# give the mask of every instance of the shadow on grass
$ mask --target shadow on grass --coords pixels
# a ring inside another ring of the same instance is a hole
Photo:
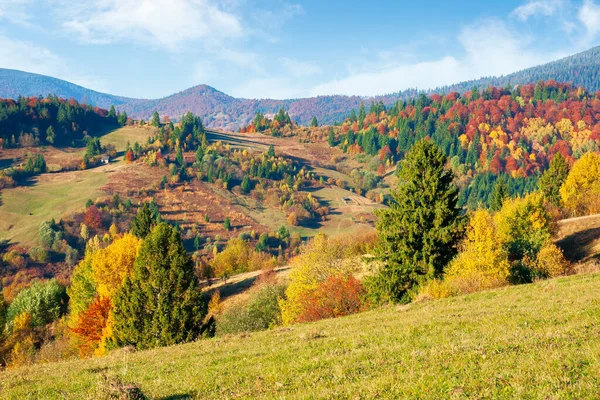
[[[164,400],[184,400],[191,399],[195,398],[195,394],[189,393],[180,393],[182,394],[177,394],[171,395],[164,397],[157,398],[157,399]]]
[[[577,232],[567,236],[556,243],[562,250],[563,248],[564,255],[569,261],[574,262],[581,261],[589,257],[599,256],[597,255],[589,254],[590,249],[593,245],[595,241],[600,240],[600,228],[592,228],[578,232]]]
[[[243,292],[247,290],[252,287],[258,276],[253,276],[255,277],[250,277],[235,283],[226,284],[218,288],[219,292],[220,292],[221,300],[223,300],[229,297],[234,296]]]

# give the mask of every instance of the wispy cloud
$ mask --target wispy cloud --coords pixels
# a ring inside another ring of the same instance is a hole
[[[578,18],[579,20],[587,30],[587,40],[593,40],[600,32],[600,5],[596,4],[593,0],[585,0],[578,13]]]
[[[30,22],[31,16],[27,11],[27,7],[31,2],[31,0],[3,0],[0,3],[0,21],[3,19],[19,25],[29,26]]]
[[[553,15],[566,4],[564,0],[531,0],[526,3],[514,9],[511,15],[517,17],[522,21],[526,21],[531,17],[538,15],[546,16],[547,17]]]
[[[285,57],[278,59],[284,67],[291,76],[295,78],[302,78],[322,73],[322,70],[317,64],[313,63]]]
[[[15,40],[6,36],[0,36],[0,68],[14,69],[51,76],[66,80],[86,87],[90,87],[100,91],[106,90],[102,82],[90,77],[73,71],[65,60],[48,49],[25,41]]]
[[[85,2],[75,3],[69,0],[57,0],[55,17],[61,21],[64,29],[77,35],[80,41],[100,44],[104,43],[123,42],[130,43],[131,41],[164,48],[171,51],[180,51],[191,42],[200,40],[210,43],[217,43],[228,39],[241,37],[244,32],[241,20],[235,13],[220,8],[219,4],[205,0],[89,0]]]
[[[310,95],[341,94],[356,94],[365,96],[389,93],[408,88],[427,89],[485,76],[506,74],[555,59],[566,54],[560,51],[554,52],[539,52],[530,46],[530,42],[520,35],[509,30],[504,22],[498,19],[489,19],[464,28],[456,39],[464,51],[462,56],[447,56],[432,60],[408,63],[400,60],[394,63],[390,54],[383,51],[379,68],[372,63],[367,70],[351,72],[349,76],[315,85],[310,91]]]

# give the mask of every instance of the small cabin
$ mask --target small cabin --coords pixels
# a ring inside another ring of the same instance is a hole
[[[102,155],[101,158],[101,163],[104,164],[109,164],[110,162],[110,156],[108,155]]]

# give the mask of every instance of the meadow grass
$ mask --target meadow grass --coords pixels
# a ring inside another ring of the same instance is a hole
[[[28,247],[39,245],[38,231],[41,223],[52,218],[59,219],[64,216],[83,209],[88,198],[93,200],[104,195],[101,189],[108,181],[108,175],[126,166],[121,157],[109,165],[105,165],[87,170],[44,174],[34,178],[30,185],[2,190],[0,194],[0,240],[8,240],[13,243]],[[143,128],[126,126],[111,132],[101,138],[102,144],[114,144],[118,151],[124,151],[128,140],[132,145],[136,141],[145,143],[148,136],[155,132],[155,128]]]
[[[600,273],[569,277],[464,296],[403,306],[388,306],[352,316],[249,334],[214,338],[183,345],[138,352],[116,351],[104,358],[68,361],[4,371],[0,376],[1,396],[5,398],[68,398],[77,399],[93,397],[102,376],[116,377],[139,387],[149,398],[408,398],[529,398],[536,399],[597,398],[600,388]]]

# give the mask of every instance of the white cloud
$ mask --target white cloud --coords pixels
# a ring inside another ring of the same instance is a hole
[[[301,78],[310,76],[322,73],[322,69],[316,64],[311,62],[307,62],[285,57],[279,58],[279,60],[289,73],[289,74],[295,78]]]
[[[0,36],[0,68],[15,69],[55,77],[61,79],[87,87],[92,87],[102,92],[105,88],[101,82],[86,76],[77,73],[73,73],[67,64],[63,59],[46,48],[24,41],[14,40],[5,36]]]
[[[310,95],[342,94],[367,96],[390,93],[409,88],[427,89],[485,76],[505,74],[553,60],[565,55],[564,53],[537,52],[529,47],[528,39],[508,30],[503,22],[493,18],[463,29],[457,39],[464,51],[461,57],[448,56],[429,61],[403,62],[400,54],[395,62],[391,61],[392,56],[384,52],[379,66],[373,64],[367,65],[358,70],[353,68],[347,77],[319,84],[310,89]]]
[[[531,0],[526,3],[516,8],[511,14],[516,17],[523,21],[527,20],[531,17],[537,15],[542,15],[547,17],[555,14],[564,4],[564,0]]]
[[[31,0],[3,0],[0,4],[0,20],[4,19],[14,23],[26,26],[29,25],[29,21],[32,17],[25,11]]]
[[[306,96],[306,87],[302,86],[302,82],[293,82],[287,78],[258,78],[246,80],[242,85],[236,87],[231,90],[231,95],[236,97],[245,98],[258,98],[281,99],[297,98]]]
[[[191,41],[200,40],[206,43],[217,43],[226,39],[237,38],[243,35],[241,19],[232,12],[225,11],[217,5],[206,0],[92,0],[75,4],[69,0],[57,0],[56,17],[62,21],[62,26],[68,31],[77,35],[80,40],[93,43],[134,42],[154,45],[172,50],[180,50]]]
[[[600,31],[600,6],[591,0],[585,0],[582,6],[579,10],[578,14],[578,18],[587,30],[588,39],[593,39]]]

